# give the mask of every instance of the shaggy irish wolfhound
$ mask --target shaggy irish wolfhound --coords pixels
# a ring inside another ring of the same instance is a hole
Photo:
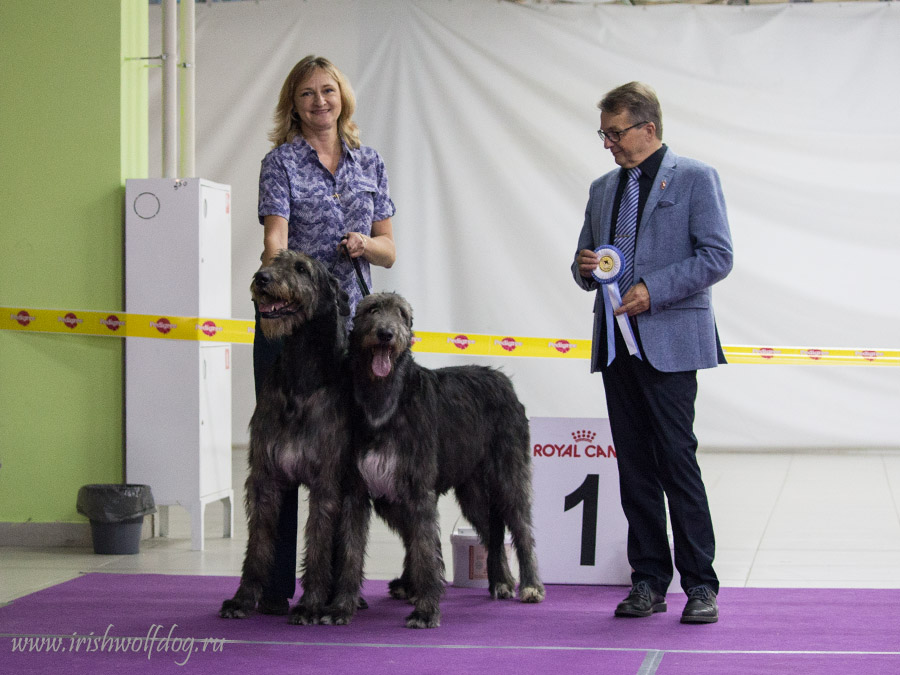
[[[254,275],[250,291],[258,304],[263,332],[270,338],[285,337],[284,349],[265,382],[250,423],[249,474],[245,486],[249,536],[240,584],[234,597],[224,602],[219,613],[224,618],[243,618],[256,607],[272,566],[277,524],[284,490],[303,484],[309,488],[309,514],[305,530],[306,546],[302,579],[303,595],[289,616],[291,624],[346,623],[355,611],[359,596],[359,572],[351,571],[356,585],[337,584],[342,574],[340,561],[349,558],[342,553],[341,509],[347,465],[352,466],[348,411],[352,404],[346,362],[346,318],[350,313],[346,295],[323,264],[299,252],[283,251]]]
[[[349,356],[354,398],[359,409],[359,438],[354,441],[359,469],[377,512],[403,539],[406,551],[402,575],[389,584],[392,597],[410,599],[415,609],[406,619],[407,628],[430,628],[440,625],[439,603],[444,587],[437,505],[438,497],[453,488],[464,517],[473,525],[487,550],[489,592],[493,598],[514,598],[515,584],[505,554],[505,527],[511,532],[520,568],[519,600],[536,604],[545,598],[545,589],[538,576],[531,519],[532,490],[528,419],[507,375],[485,366],[461,366],[431,370],[417,364],[411,355],[412,309],[400,295],[379,292],[361,300],[350,336]]]

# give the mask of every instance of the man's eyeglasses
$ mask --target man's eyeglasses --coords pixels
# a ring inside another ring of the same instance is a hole
[[[649,123],[649,121],[645,121],[630,126],[619,131],[604,131],[600,128],[597,132],[602,142],[607,139],[611,142],[618,143],[623,135],[629,130]]]

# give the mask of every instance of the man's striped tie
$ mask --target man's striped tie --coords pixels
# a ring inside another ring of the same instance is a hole
[[[639,194],[639,185],[638,180],[641,174],[641,168],[635,167],[628,170],[628,180],[624,191],[619,210],[615,236],[614,245],[622,251],[624,259],[624,268],[621,278],[617,280],[620,291],[623,297],[631,286],[634,278],[633,265],[635,254],[635,248]]]

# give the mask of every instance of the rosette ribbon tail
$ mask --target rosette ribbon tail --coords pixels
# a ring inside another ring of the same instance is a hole
[[[607,365],[611,364],[615,356],[614,320],[617,322],[625,343],[630,354],[642,360],[642,356],[638,347],[629,318],[625,313],[615,316],[614,311],[620,307],[622,303],[620,291],[616,282],[611,282],[602,285],[605,296],[605,303],[604,301],[606,324],[608,361]]]

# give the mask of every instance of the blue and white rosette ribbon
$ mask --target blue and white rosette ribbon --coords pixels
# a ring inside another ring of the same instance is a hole
[[[597,267],[592,271],[593,278],[601,284],[605,297],[604,301],[607,342],[608,366],[615,356],[614,318],[618,324],[622,335],[630,354],[642,358],[627,314],[624,313],[614,317],[614,311],[622,305],[621,293],[617,281],[624,271],[625,259],[621,251],[613,245],[604,245],[594,250],[599,259]]]

